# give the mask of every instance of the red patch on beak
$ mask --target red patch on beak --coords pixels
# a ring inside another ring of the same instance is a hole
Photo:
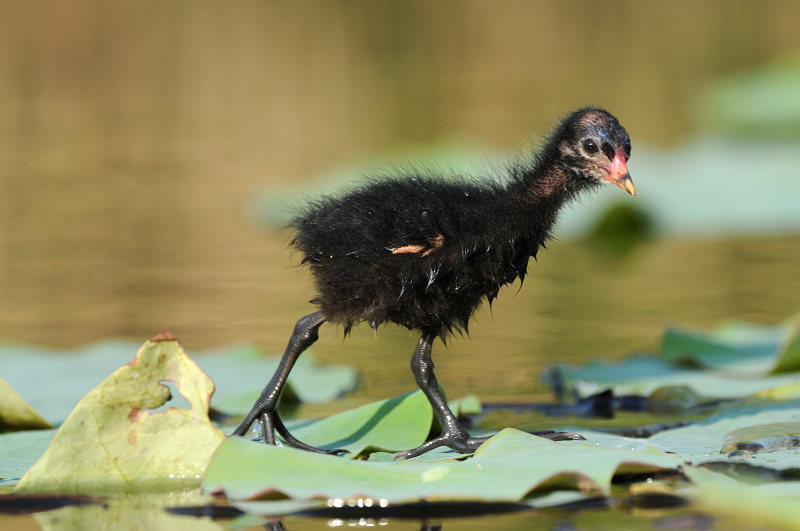
[[[627,159],[624,153],[620,151],[617,151],[614,158],[611,163],[606,169],[608,175],[604,178],[609,182],[614,184],[632,195],[635,195],[635,188],[629,174],[627,166]]]

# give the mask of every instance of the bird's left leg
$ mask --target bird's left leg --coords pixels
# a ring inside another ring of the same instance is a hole
[[[320,310],[300,319],[296,325],[285,352],[274,375],[251,410],[242,422],[231,435],[245,436],[254,422],[259,421],[265,443],[275,445],[275,432],[282,436],[287,445],[312,452],[333,454],[346,453],[346,450],[325,450],[311,446],[295,438],[284,425],[277,411],[278,402],[290,372],[301,353],[318,339],[318,329],[327,320]]]
[[[489,437],[471,437],[449,408],[439,389],[437,380],[433,371],[434,366],[431,355],[432,344],[436,336],[434,332],[424,332],[412,356],[411,367],[418,385],[427,397],[442,428],[442,434],[414,449],[398,453],[397,457],[406,459],[418,456],[438,447],[445,446],[459,453],[470,453],[476,450]]]

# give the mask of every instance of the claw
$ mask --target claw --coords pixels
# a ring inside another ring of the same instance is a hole
[[[397,453],[393,460],[406,459],[417,457],[434,449],[445,446],[456,452],[463,454],[470,454],[475,452],[481,444],[487,441],[490,437],[470,437],[465,433],[444,433],[438,437],[424,443],[416,448]]]
[[[571,432],[558,432],[551,430],[541,430],[537,431],[528,432],[533,435],[541,437],[549,440],[556,441],[579,440],[587,440],[583,436],[577,433]]]
[[[274,411],[274,420],[275,429],[287,445],[296,448],[317,453],[334,455],[338,455],[341,453],[349,453],[349,451],[344,449],[326,450],[309,445],[299,440],[292,435],[285,426],[279,416]]]
[[[321,454],[338,455],[350,452],[345,449],[326,450],[309,445],[299,440],[292,435],[284,425],[277,412],[270,408],[255,406],[246,419],[231,435],[235,435],[244,436],[249,432],[253,421],[248,419],[257,416],[259,424],[261,429],[263,440],[266,444],[277,446],[275,434],[277,432],[286,446]],[[260,413],[254,412],[258,409],[266,409]]]

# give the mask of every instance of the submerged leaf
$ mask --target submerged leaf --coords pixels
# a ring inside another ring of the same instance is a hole
[[[180,490],[197,486],[211,456],[225,436],[211,425],[208,416],[208,404],[214,389],[213,383],[185,353],[176,339],[170,333],[164,333],[145,343],[130,363],[120,368],[84,397],[66,419],[45,453],[21,479],[14,492],[49,492],[67,494],[106,494],[113,492],[144,490]],[[171,398],[167,382],[171,383],[189,404],[189,409],[168,408],[153,412]]]

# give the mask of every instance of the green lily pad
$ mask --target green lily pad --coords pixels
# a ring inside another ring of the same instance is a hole
[[[649,396],[658,389],[673,387],[688,388],[699,396],[719,398],[739,398],[755,396],[783,400],[800,396],[800,317],[795,317],[784,324],[773,326],[756,325],[742,322],[725,323],[711,331],[670,328],[665,331],[659,356],[636,355],[619,362],[595,362],[580,367],[559,363],[551,365],[545,370],[544,379],[553,386],[582,398],[610,389],[617,395],[640,395]]]
[[[318,421],[287,424],[292,434],[302,441],[328,450],[339,449],[348,450],[353,458],[376,452],[396,452],[417,447],[425,441],[432,428],[433,412],[425,395],[419,390],[390,399],[371,403]]]
[[[475,415],[480,415],[483,410],[480,400],[476,395],[468,395],[468,396],[448,402],[448,405],[455,416]]]
[[[614,449],[592,444],[555,442],[507,428],[482,445],[470,459],[450,452],[454,458],[431,462],[412,460],[383,463],[349,460],[327,455],[312,454],[291,448],[261,445],[239,438],[229,438],[220,447],[212,459],[203,482],[204,492],[223,492],[231,499],[275,499],[288,498],[298,501],[324,498],[343,499],[366,498],[394,503],[422,500],[462,500],[513,501],[558,490],[607,493],[614,474],[672,469],[681,465],[681,459],[645,445],[635,453],[628,448]]]
[[[544,380],[552,385],[556,384],[569,393],[582,398],[610,389],[618,396],[627,395],[649,396],[658,389],[669,387],[687,387],[699,396],[722,398],[739,398],[757,396],[768,398],[773,391],[783,398],[787,398],[800,391],[800,374],[796,373],[767,376],[750,375],[725,371],[702,370],[673,366],[657,358],[645,356],[637,356],[618,362],[595,362],[582,366],[557,363],[545,369]]]
[[[778,356],[778,360],[772,370],[774,374],[800,371],[800,318],[796,318],[791,324],[790,332],[782,341]]]
[[[711,86],[702,100],[700,108],[712,125],[725,132],[752,137],[777,138],[783,137],[793,139],[800,135],[800,104],[796,96],[800,88],[800,57],[795,55],[784,58],[762,67],[718,81]]]
[[[0,378],[0,432],[28,430],[38,430],[52,428],[52,425],[43,419],[10,385]]]
[[[393,461],[393,453],[417,447],[425,441],[432,431],[439,429],[429,402],[420,389],[393,398],[375,402],[337,414],[321,420],[297,420],[285,422],[292,434],[303,442],[328,450],[340,449],[347,450],[350,459],[362,459],[369,455],[371,460]],[[447,402],[455,415],[463,414],[480,413],[481,405],[477,397],[472,395]],[[423,455],[418,459],[435,461],[447,457],[448,449],[438,449]]]
[[[800,370],[800,319],[795,318],[791,323],[775,326],[761,326],[738,322],[725,324],[712,331],[705,331],[671,328],[666,331],[663,337],[660,356],[664,360],[673,364],[688,364],[699,367],[753,374],[784,373]]]
[[[785,422],[783,423],[774,423],[751,426],[735,430],[727,434],[725,438],[725,445],[720,452],[746,451],[750,454],[790,450],[796,450],[800,445],[800,422]]]
[[[0,346],[0,373],[42,417],[52,424],[57,424],[63,421],[76,404],[91,390],[116,369],[129,361],[141,344],[123,340],[100,341],[75,350],[58,350],[28,346]],[[30,367],[36,367],[35,371]]]
[[[0,435],[0,479],[19,479],[43,454],[57,432],[56,429],[25,431],[4,434]]]
[[[661,450],[679,455],[689,463],[696,465],[713,461],[729,461],[728,457],[730,438],[749,432],[751,440],[756,440],[768,433],[775,435],[779,432],[776,424],[785,424],[798,426],[800,422],[800,402],[794,401],[789,403],[768,404],[757,407],[743,407],[715,415],[691,425],[660,432],[649,438],[648,442]],[[800,468],[800,454],[794,449],[777,450],[770,453],[759,454],[747,461],[751,464],[778,470],[793,468]]]
[[[125,340],[105,340],[72,350],[56,350],[27,346],[0,346],[0,373],[44,419],[53,424],[59,424],[83,397],[116,369],[129,361],[141,344]],[[222,348],[193,353],[193,357],[203,370],[216,382],[216,390],[213,407],[231,414],[243,414],[248,411],[270,378],[278,364],[279,356],[265,357],[251,344],[238,344]],[[353,389],[356,383],[355,371],[351,367],[337,366],[319,366],[310,354],[306,353],[298,361],[289,378],[287,392],[306,402],[323,402],[337,397]]]
[[[120,368],[84,397],[66,419],[44,454],[22,477],[14,492],[30,493],[41,492],[68,494],[107,494],[111,492],[180,490],[198,486],[210,457],[225,436],[208,419],[208,405],[214,389],[213,383],[185,353],[176,339],[168,332],[145,343],[130,363]],[[170,399],[170,389],[160,382],[171,382],[190,405],[189,409],[168,408],[153,412]]]

